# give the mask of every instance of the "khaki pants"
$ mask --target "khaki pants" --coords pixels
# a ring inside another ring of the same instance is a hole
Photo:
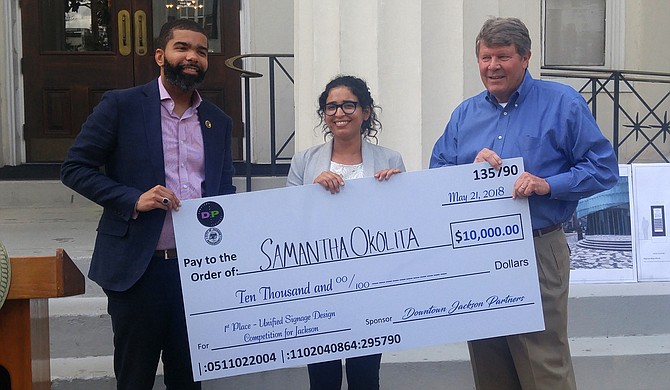
[[[473,341],[468,343],[476,388],[480,390],[575,390],[576,386],[567,335],[567,308],[570,266],[569,251],[563,230],[560,229],[534,239],[545,325],[545,331]]]

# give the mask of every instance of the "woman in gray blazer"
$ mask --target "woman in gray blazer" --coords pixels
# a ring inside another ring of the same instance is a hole
[[[341,75],[330,81],[318,99],[319,107],[317,112],[321,119],[325,143],[304,150],[295,154],[292,160],[287,180],[287,186],[317,183],[334,194],[340,191],[346,180],[373,176],[380,181],[388,180],[392,175],[406,171],[401,155],[397,152],[376,144],[376,135],[382,126],[376,115],[374,102],[365,81],[353,76]],[[379,373],[381,354],[346,359],[346,376],[349,390],[364,390],[379,389]],[[309,364],[308,368],[311,390],[340,390],[342,381],[342,364],[340,360]]]

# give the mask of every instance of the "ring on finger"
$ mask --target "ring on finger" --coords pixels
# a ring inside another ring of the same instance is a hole
[[[170,201],[167,197],[163,197],[162,200],[162,204],[167,205]]]

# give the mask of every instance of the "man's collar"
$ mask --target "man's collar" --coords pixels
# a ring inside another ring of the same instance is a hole
[[[532,86],[533,79],[528,69],[526,69],[522,83],[515,93],[515,103],[519,103],[523,101],[529,93]]]

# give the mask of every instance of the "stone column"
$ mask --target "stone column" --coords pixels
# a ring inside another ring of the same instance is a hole
[[[453,109],[464,99],[483,89],[479,76],[474,50],[474,41],[481,25],[491,15],[513,15],[521,18],[530,28],[534,46],[539,59],[539,34],[540,12],[538,2],[533,0],[516,1],[506,0],[429,0],[417,1],[395,0],[332,0],[328,1],[294,0],[296,74],[295,96],[296,110],[296,151],[323,142],[322,133],[314,128],[319,121],[315,113],[317,98],[328,81],[338,74],[347,73],[362,77],[368,82],[375,100],[383,109],[380,118],[384,129],[378,136],[380,144],[402,152],[407,170],[419,170],[427,167],[434,142],[443,131]],[[530,69],[539,69],[539,62],[535,59]]]

